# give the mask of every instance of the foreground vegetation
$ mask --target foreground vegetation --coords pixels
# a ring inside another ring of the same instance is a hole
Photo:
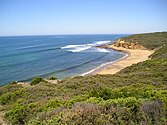
[[[0,88],[0,110],[4,115],[4,117],[8,123],[20,125],[24,124],[33,125],[62,125],[71,124],[76,125],[80,124],[87,125],[107,125],[111,124],[132,125],[136,124],[143,125],[165,125],[167,121],[167,54],[167,33],[155,33],[134,35],[122,38],[121,39],[132,42],[136,42],[150,49],[160,48],[151,55],[151,59],[128,67],[116,74],[112,75],[103,75],[87,76],[85,77],[79,76],[72,78],[67,78],[55,84],[49,82],[39,77],[32,80],[29,86],[23,86],[14,82],[5,86]],[[53,76],[50,80],[57,80]]]

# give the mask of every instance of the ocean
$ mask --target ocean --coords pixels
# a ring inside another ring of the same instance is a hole
[[[112,50],[108,50],[104,49],[96,48],[96,46],[108,43],[111,43],[118,38],[127,35],[123,34],[116,34],[114,35],[61,35],[27,36],[18,36],[0,37],[0,85],[6,84],[12,81],[25,81],[30,80],[34,77],[38,76],[45,77],[43,78],[53,76],[62,79],[68,77],[82,75],[89,71],[106,63],[115,61],[125,56],[126,54]]]

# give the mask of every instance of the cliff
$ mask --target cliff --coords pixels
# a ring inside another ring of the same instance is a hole
[[[114,41],[114,46],[118,47],[122,47],[128,49],[141,49],[142,50],[147,48],[143,46],[138,44],[138,42],[134,43],[128,42],[123,41],[125,40],[118,39],[115,43]]]
[[[111,44],[107,44],[99,46],[96,47],[108,49],[111,48],[112,44],[113,45],[117,47],[122,47],[126,49],[133,49],[146,50],[147,48],[143,46],[138,44],[138,42],[134,43],[128,42],[123,41],[125,40],[119,39],[117,41]]]

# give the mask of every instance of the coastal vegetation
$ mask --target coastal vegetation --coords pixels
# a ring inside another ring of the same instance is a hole
[[[57,85],[40,77],[34,78],[30,83],[30,85],[24,85],[13,82],[0,88],[0,112],[2,112],[6,122],[15,125],[20,125],[24,124],[29,125],[72,125],[110,125],[108,124],[132,125],[136,124],[141,125],[165,125],[167,121],[167,54],[167,32],[156,33],[138,34],[120,38],[120,39],[128,42],[137,43],[149,49],[154,49],[155,51],[150,57],[151,59],[128,67],[113,75],[102,75],[82,76],[78,76],[64,79],[60,81],[53,77],[48,80],[57,80]]]
[[[37,77],[33,79],[30,83],[30,85],[34,85],[38,84],[42,82],[46,82],[45,81],[44,79],[40,77]]]
[[[166,44],[167,40],[167,33],[165,32],[156,32],[158,33],[153,33],[137,34],[126,37],[122,37],[121,40],[123,40],[127,42],[136,43],[140,44],[141,45],[142,45],[148,49],[155,49],[159,47],[165,46],[167,43]]]

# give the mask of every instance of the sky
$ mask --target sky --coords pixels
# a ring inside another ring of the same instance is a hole
[[[128,34],[150,32],[156,32],[167,31],[167,0],[0,0],[0,36],[35,35],[42,35],[77,34]]]

